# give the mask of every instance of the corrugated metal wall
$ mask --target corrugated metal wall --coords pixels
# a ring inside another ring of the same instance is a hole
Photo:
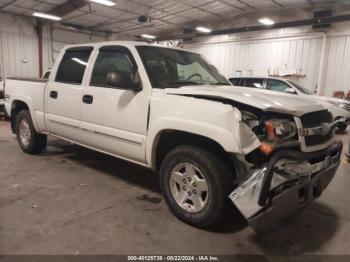
[[[38,36],[37,34],[35,20],[31,18],[18,16],[9,14],[0,13],[0,77],[22,76],[25,77],[39,77],[39,55]],[[70,44],[105,41],[106,37],[81,33],[77,31],[69,31],[61,29],[52,29],[50,24],[46,24],[43,28],[43,70],[51,68],[57,55],[63,46]]]
[[[7,77],[12,76],[18,76],[39,77],[39,64],[38,45],[38,41],[37,37],[28,35],[20,34],[14,34],[6,32],[0,32],[1,63],[2,71],[3,75]]]
[[[305,78],[300,78],[299,81],[311,90],[315,88],[318,80],[319,64],[322,45],[322,37],[314,36],[312,37],[299,37],[264,40],[239,41],[223,43],[203,44],[194,44],[185,46],[185,48],[201,53],[211,61],[225,76],[230,77],[235,76],[237,71],[242,71],[244,75],[266,76],[269,74],[291,70],[300,72],[306,76]]]
[[[350,35],[344,35],[342,36],[334,36],[329,39],[329,53],[326,66],[325,91],[325,95],[332,95],[334,91],[343,91],[347,93],[350,89]]]

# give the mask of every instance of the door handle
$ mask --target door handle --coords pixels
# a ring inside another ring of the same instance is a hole
[[[84,95],[82,99],[83,103],[88,104],[92,104],[93,102],[93,96],[91,95]]]
[[[58,98],[58,92],[56,91],[51,91],[49,95],[51,98],[56,99]]]

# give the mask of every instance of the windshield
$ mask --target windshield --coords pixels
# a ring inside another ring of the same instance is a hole
[[[286,80],[290,83],[300,91],[305,94],[313,94],[310,90],[298,84],[293,81],[288,80]]]
[[[161,47],[147,46],[138,46],[137,49],[142,59],[152,83],[153,87],[158,88],[178,88],[185,85],[231,85],[225,77],[220,74],[214,66],[207,63],[201,55],[190,52]]]

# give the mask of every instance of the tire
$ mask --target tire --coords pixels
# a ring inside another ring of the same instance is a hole
[[[37,154],[42,152],[46,148],[47,142],[47,136],[45,135],[39,134],[35,131],[32,120],[30,114],[28,110],[22,110],[17,114],[16,119],[16,127],[17,140],[21,148],[25,153],[32,154]]]
[[[230,202],[227,196],[234,190],[234,184],[233,175],[223,161],[222,161],[210,152],[201,148],[194,146],[185,145],[177,147],[169,152],[161,164],[160,175],[160,184],[163,195],[168,206],[174,215],[186,223],[199,228],[205,228],[218,225],[224,217],[230,206]],[[188,200],[180,202],[185,204],[180,204],[176,199],[177,192],[179,199],[185,191],[184,197],[195,188],[198,188],[196,197],[193,193],[190,197],[194,197],[197,201]],[[184,179],[188,179],[188,175],[191,171],[187,172],[187,167],[191,167],[189,170],[194,170],[195,174],[195,179],[190,183],[184,184]],[[200,190],[205,188],[203,181],[200,177],[204,178],[207,184],[207,195]],[[198,197],[200,197],[200,204],[203,204],[197,210],[194,203],[198,203]],[[176,175],[174,180],[172,173],[176,174],[180,172],[182,176]],[[197,181],[199,185],[196,186],[193,181]],[[187,191],[180,187],[185,186]],[[193,206],[190,211],[191,201]],[[182,163],[186,166],[182,168]],[[178,167],[180,171],[177,172]]]
[[[341,133],[345,133],[345,132],[347,128],[347,124],[341,124],[338,128],[338,132]]]

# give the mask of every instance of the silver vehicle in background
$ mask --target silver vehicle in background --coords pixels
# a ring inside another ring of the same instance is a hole
[[[234,86],[238,86],[251,88],[255,88],[260,91],[270,93],[271,91],[292,94],[308,98],[310,98],[315,101],[324,106],[331,112],[336,120],[342,119],[346,120],[338,128],[339,132],[344,132],[350,123],[350,102],[346,100],[325,96],[317,95],[312,92],[308,89],[302,86],[294,81],[286,79],[273,77],[234,77],[229,79]]]

